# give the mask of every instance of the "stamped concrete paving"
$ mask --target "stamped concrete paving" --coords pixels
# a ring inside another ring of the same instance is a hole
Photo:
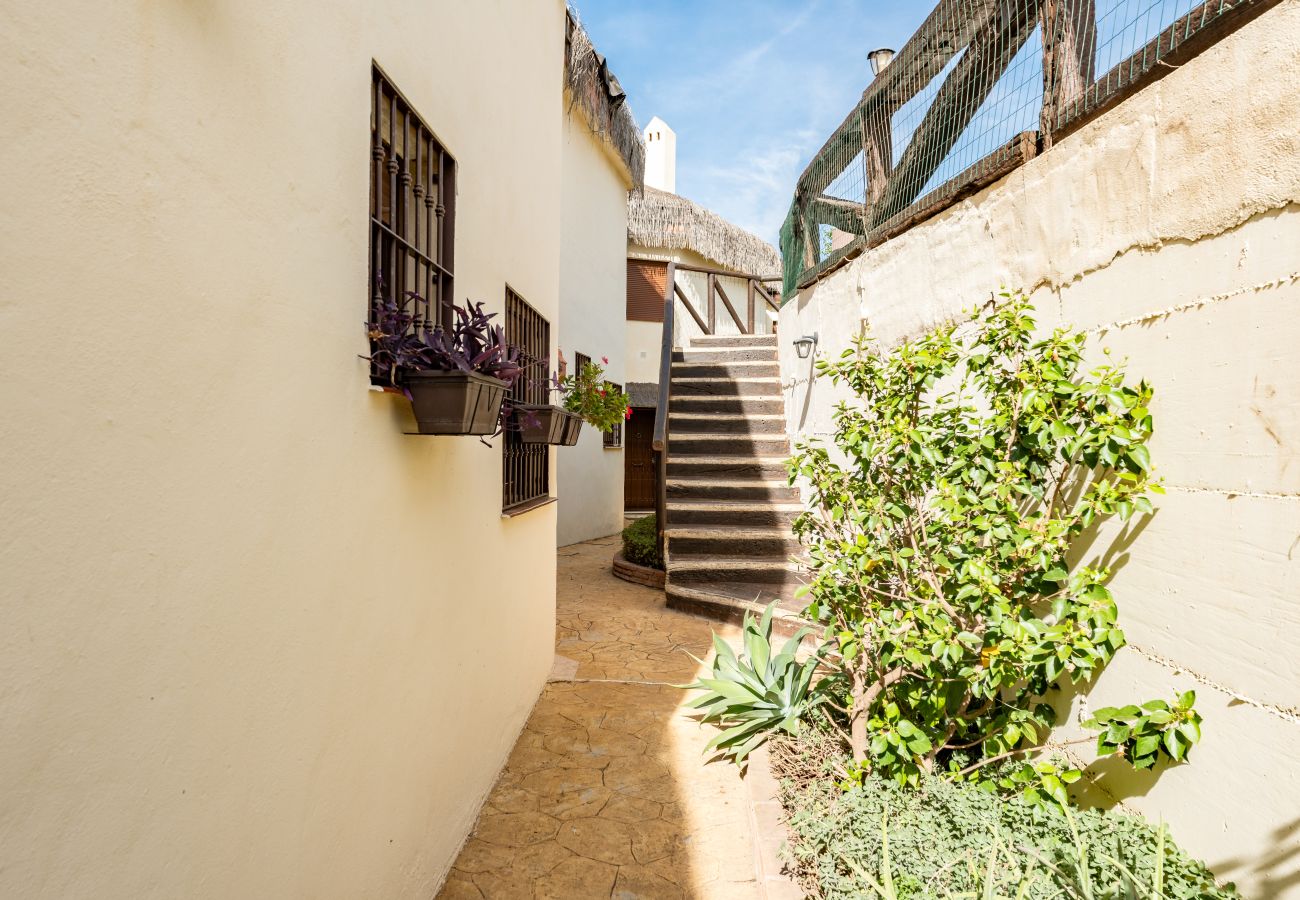
[[[746,790],[733,766],[703,764],[701,751],[711,733],[684,716],[682,692],[669,685],[693,680],[698,668],[684,650],[705,659],[711,645],[712,628],[734,641],[735,629],[665,609],[660,591],[621,582],[609,573],[615,538],[560,549],[557,602],[556,679],[547,685],[477,823],[439,896],[448,900],[464,898],[716,898],[720,900],[757,900],[759,893]]]

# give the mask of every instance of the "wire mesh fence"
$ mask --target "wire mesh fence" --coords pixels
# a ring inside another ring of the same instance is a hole
[[[1223,35],[1276,0],[941,0],[801,174],[781,236],[785,297],[861,249],[883,241],[1020,165],[1095,114]]]

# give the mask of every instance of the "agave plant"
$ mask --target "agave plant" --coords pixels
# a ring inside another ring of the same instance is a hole
[[[800,663],[796,656],[801,641],[812,629],[802,629],[789,639],[778,653],[773,653],[772,634],[775,602],[766,608],[758,622],[747,612],[743,624],[743,649],[739,655],[715,634],[714,638],[715,654],[711,675],[681,688],[702,691],[702,696],[691,702],[690,707],[701,712],[700,721],[716,725],[721,731],[706,745],[706,751],[717,749],[721,756],[743,766],[747,757],[778,730],[797,735],[800,720],[824,700],[821,683],[812,684],[820,660],[816,655]]]

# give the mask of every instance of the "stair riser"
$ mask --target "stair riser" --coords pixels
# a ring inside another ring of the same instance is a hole
[[[705,397],[687,395],[683,397],[672,397],[670,409],[673,412],[732,414],[781,414],[785,411],[783,398],[751,398],[719,396]]]
[[[708,440],[693,438],[689,432],[682,432],[669,435],[669,454],[672,459],[693,455],[726,456],[746,457],[751,456],[788,456],[790,451],[788,440],[782,437],[765,438],[761,436],[737,435],[733,438]]]
[[[769,526],[790,527],[797,513],[793,511],[767,509],[753,510],[699,509],[670,509],[667,518],[670,526],[698,525],[702,526],[765,527]]]
[[[786,424],[784,418],[726,418],[704,415],[697,418],[686,418],[676,415],[670,415],[669,424],[670,438],[689,433],[720,434],[784,434]]]
[[[777,351],[775,347],[697,349],[693,347],[684,351],[673,351],[673,362],[712,363],[730,363],[748,361],[777,362]]]
[[[768,558],[785,561],[804,553],[804,548],[797,540],[776,538],[748,538],[744,537],[730,538],[714,537],[706,538],[684,537],[669,537],[669,554],[675,560],[705,555],[756,558]]]
[[[775,348],[777,344],[777,335],[728,335],[724,336],[702,336],[691,339],[691,349],[712,349],[718,347],[758,347]]]
[[[793,502],[799,499],[797,489],[786,487],[769,487],[761,484],[756,486],[715,484],[704,482],[685,485],[668,485],[667,496],[673,499]]]
[[[705,570],[680,570],[672,571],[670,561],[670,577],[673,583],[685,586],[706,586],[713,583],[744,582],[763,585],[772,589],[794,590],[806,582],[794,572],[783,569],[756,569],[737,567],[730,567],[723,565]]]
[[[689,457],[680,459],[671,454],[666,468],[669,476],[696,476],[711,475],[726,479],[752,477],[758,477],[768,480],[778,480],[787,477],[787,470],[783,462],[702,462],[696,463],[689,461]]]
[[[672,366],[672,377],[705,378],[779,378],[779,365],[775,362],[730,364],[721,362],[679,362]]]
[[[714,603],[704,599],[679,595],[669,587],[665,589],[667,607],[682,612],[736,625],[741,625],[746,611],[737,605],[723,601]],[[782,618],[775,618],[773,622],[773,634],[781,638],[789,638],[797,632],[802,623]]]
[[[731,398],[758,395],[770,397],[781,394],[780,381],[776,379],[738,381],[727,378],[715,378],[705,382],[684,382],[679,379],[674,379],[672,387],[672,397],[674,404],[679,400],[700,397],[726,397]]]

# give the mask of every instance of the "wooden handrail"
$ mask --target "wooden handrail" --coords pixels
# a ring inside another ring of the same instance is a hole
[[[669,261],[666,273],[658,394],[652,443],[657,474],[655,509],[656,515],[656,542],[660,560],[665,559],[666,496],[667,490],[667,466],[669,435],[668,421],[671,396],[671,384],[676,296],[676,264]]]

